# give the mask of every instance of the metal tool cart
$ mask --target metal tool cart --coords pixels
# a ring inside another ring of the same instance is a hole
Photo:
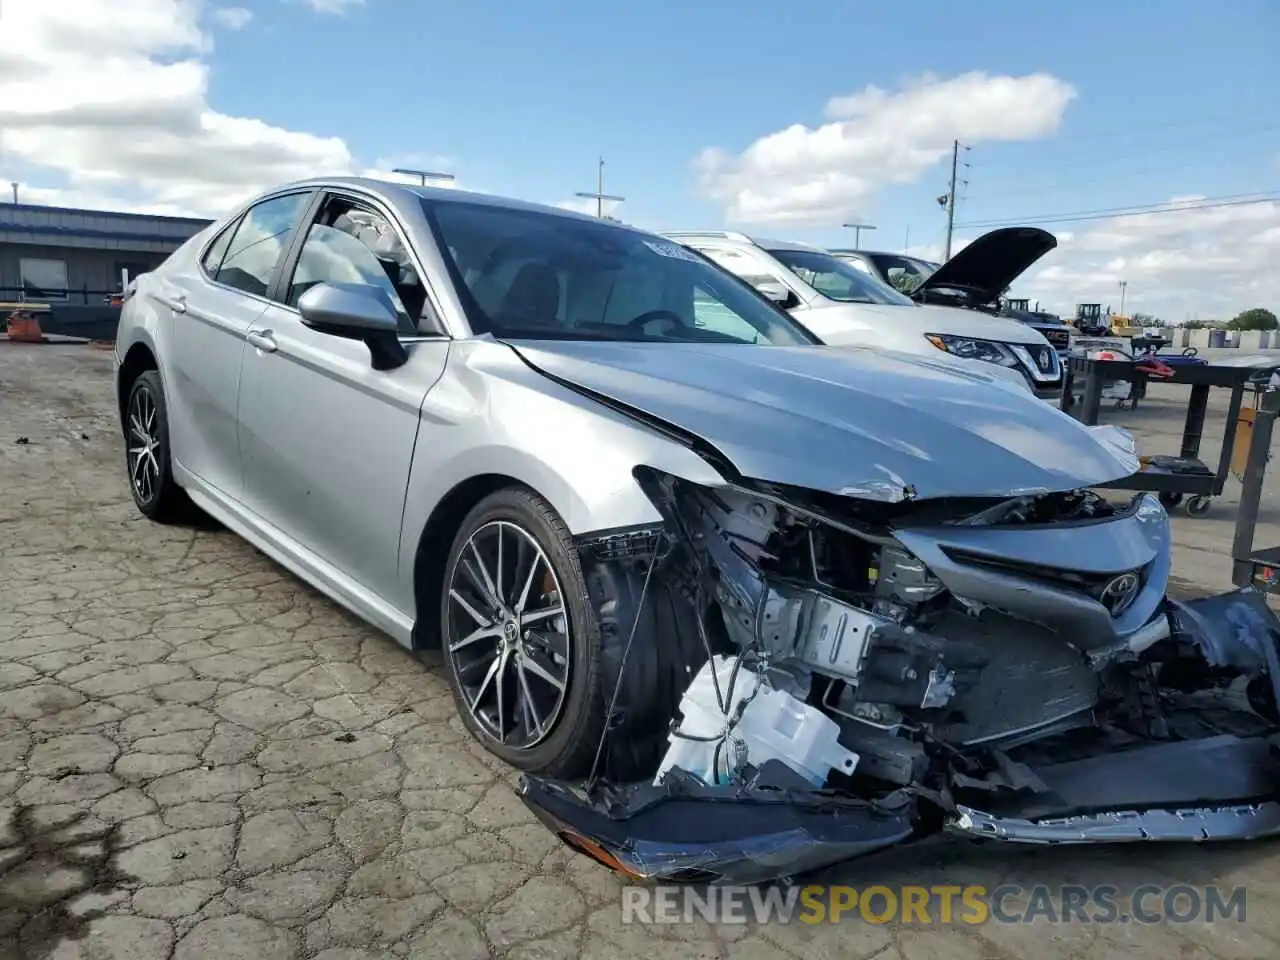
[[[1255,408],[1242,478],[1242,487],[1233,540],[1233,583],[1239,587],[1251,586],[1267,593],[1280,593],[1280,546],[1256,548],[1254,543],[1267,464],[1269,460],[1276,418],[1280,415],[1280,390],[1267,390],[1264,385],[1258,395],[1260,401]]]
[[[1168,509],[1183,505],[1188,516],[1199,517],[1207,513],[1213,498],[1221,494],[1231,470],[1233,451],[1245,389],[1257,369],[1244,366],[1210,365],[1174,365],[1170,376],[1161,378],[1160,382],[1191,386],[1180,451],[1176,456],[1144,456],[1142,469],[1129,477],[1106,485],[1110,488],[1155,491]],[[1081,399],[1072,413],[1086,425],[1097,425],[1104,384],[1125,381],[1145,384],[1148,377],[1135,363],[1125,360],[1101,360],[1073,357],[1071,361],[1072,378],[1084,384]],[[1214,387],[1231,390],[1221,453],[1216,470],[1211,469],[1199,456],[1210,391]]]

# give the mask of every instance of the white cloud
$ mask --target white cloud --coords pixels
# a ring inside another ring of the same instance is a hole
[[[234,7],[217,7],[212,10],[211,15],[215,23],[231,31],[238,31],[244,28],[253,18],[253,12],[243,7],[232,6]]]
[[[117,6],[90,0],[4,0],[2,18],[5,43],[0,50],[0,181],[20,180],[23,200],[173,214],[218,215],[263,187],[313,176],[364,172],[342,138],[286,129],[260,119],[230,116],[216,110],[208,103],[210,36],[203,28],[204,15],[219,16],[200,0],[134,0]]]
[[[561,201],[554,204],[558,208],[583,214],[596,215],[599,208],[596,199],[588,198],[575,198],[569,200]],[[617,209],[620,205],[619,201],[604,200],[602,204],[602,211],[605,216],[616,216]]]
[[[342,15],[353,9],[364,5],[365,0],[301,0],[315,12],[327,15]]]
[[[832,223],[865,210],[879,189],[889,184],[913,182],[950,153],[953,139],[972,145],[986,141],[1030,140],[1053,134],[1075,93],[1073,87],[1050,75],[996,76],[974,72],[944,80],[931,76],[921,77],[893,93],[870,85],[860,93],[830,99],[825,108],[829,122],[813,128],[798,123],[759,139],[736,156],[720,148],[705,149],[694,163],[703,194],[725,206],[727,220],[744,223]]]
[[[1229,319],[1242,310],[1261,305],[1275,310],[1280,303],[1280,277],[1273,268],[1280,259],[1280,202],[1201,208],[1190,206],[1197,197],[1172,200],[1169,212],[1137,214],[1075,225],[1070,232],[1058,234],[1060,246],[1018,284],[1024,295],[1038,297],[1059,311],[1073,316],[1076,302],[1099,302],[1119,310],[1120,282],[1126,282],[1125,311],[1151,313],[1175,324],[1194,312],[1201,319]]]

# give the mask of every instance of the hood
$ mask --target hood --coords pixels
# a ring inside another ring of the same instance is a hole
[[[984,303],[993,302],[1022,274],[1058,244],[1053,234],[1037,228],[1015,227],[994,230],[978,238],[946,262],[910,295],[920,302],[925,302],[930,292],[948,288],[961,288],[972,292]]]
[[[570,385],[585,389],[670,424],[716,448],[743,477],[890,503],[912,498],[1022,495],[1092,486],[1133,474],[1139,464],[1122,432],[1088,428],[1049,405],[952,364],[869,350],[813,347],[542,341],[508,342],[533,368]]]
[[[825,343],[834,345],[855,344],[870,345],[878,339],[867,331],[886,330],[898,335],[908,333],[919,336],[922,350],[926,345],[925,334],[943,334],[1010,343],[1044,345],[1044,337],[1032,328],[1015,320],[959,308],[935,305],[897,305],[820,302],[792,315]]]

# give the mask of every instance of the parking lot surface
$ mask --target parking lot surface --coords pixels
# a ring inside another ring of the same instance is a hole
[[[947,843],[847,865],[823,880],[860,885],[1071,884],[1247,886],[1246,922],[1130,924],[872,924],[855,918],[839,924],[623,924],[620,882],[585,857],[571,855],[528,815],[512,791],[515,777],[465,736],[438,668],[350,617],[225,529],[162,528],[140,518],[129,499],[110,385],[110,352],[85,346],[0,344],[0,960],[86,957],[124,960],[450,958],[802,958],[912,960],[1012,958],[1273,958],[1280,955],[1280,849],[1273,845],[1012,851]],[[1176,518],[1176,576],[1182,589],[1229,587],[1229,497],[1203,519]],[[1172,388],[1158,388],[1136,412],[1107,413],[1106,422],[1129,423],[1156,452],[1175,452],[1180,416]],[[1280,543],[1270,497],[1261,539]]]

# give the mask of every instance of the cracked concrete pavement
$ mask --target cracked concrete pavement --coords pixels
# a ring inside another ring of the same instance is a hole
[[[1262,958],[1280,955],[1280,858],[1271,844],[1216,847],[1004,851],[946,844],[848,865],[824,879],[860,884],[1203,884],[1248,885],[1248,920],[1245,924],[900,926],[847,922],[837,926],[623,925],[619,881],[601,867],[566,850],[528,815],[513,793],[514,774],[472,742],[458,721],[444,680],[434,662],[413,655],[347,614],[224,529],[164,529],[140,518],[128,497],[110,387],[110,352],[83,347],[0,345],[0,959],[255,960],[409,958],[756,958],[777,957],[905,960],[1022,957]],[[1221,536],[1192,551],[1179,547],[1178,573],[1185,581],[1220,580]],[[1180,544],[1206,522],[1178,519]]]

